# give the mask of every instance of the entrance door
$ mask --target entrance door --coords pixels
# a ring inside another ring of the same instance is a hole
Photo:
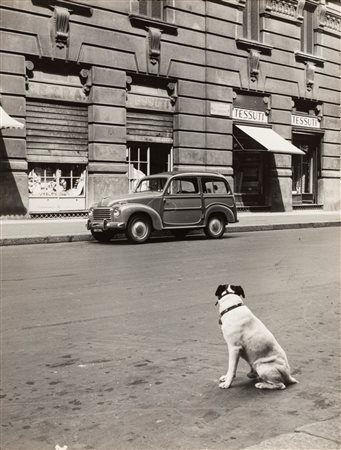
[[[172,170],[173,168],[173,150],[171,144],[132,142],[128,143],[127,154],[128,170],[129,192],[133,192],[140,179],[144,176]]]
[[[233,155],[234,181],[234,190],[238,203],[245,206],[260,205],[264,204],[264,155],[260,152],[234,151]]]
[[[293,204],[303,204],[305,203],[310,204],[317,203],[317,184],[318,162],[318,145],[314,136],[298,135],[293,138],[293,144],[302,150],[306,154],[302,155],[292,155],[292,186]]]

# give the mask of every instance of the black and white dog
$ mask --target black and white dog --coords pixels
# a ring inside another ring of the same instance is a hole
[[[215,293],[218,298],[216,305],[219,304],[220,321],[222,332],[228,347],[229,359],[227,374],[221,377],[219,387],[226,389],[230,387],[235,376],[239,359],[241,357],[246,360],[252,370],[246,375],[250,378],[259,378],[254,387],[261,389],[285,389],[287,384],[293,384],[299,382],[291,376],[290,369],[286,355],[282,348],[278,343],[273,335],[265,326],[250,310],[243,302],[245,295],[242,287],[228,284],[223,285],[219,285]]]

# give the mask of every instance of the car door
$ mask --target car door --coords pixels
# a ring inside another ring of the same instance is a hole
[[[162,216],[164,227],[191,226],[200,225],[203,221],[202,198],[200,192],[198,178],[189,176],[184,177],[178,176],[171,180],[164,196],[163,203],[163,209]]]

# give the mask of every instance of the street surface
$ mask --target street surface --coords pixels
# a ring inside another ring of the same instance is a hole
[[[106,244],[91,242],[1,247],[2,271],[2,391],[2,449],[7,450],[54,450],[56,445],[73,450],[241,449],[282,433],[292,432],[296,427],[337,416],[340,412],[340,227],[252,233],[227,233],[222,240],[210,241],[200,236],[193,236],[179,242],[171,238],[156,238],[144,245],[135,246],[119,240]],[[230,390],[219,390],[218,379],[227,369],[227,349],[219,328],[214,293],[219,283],[242,284],[246,294],[245,302],[274,334],[287,353],[293,374],[301,382],[283,391],[261,391],[254,388],[254,382],[246,377],[248,366],[241,360],[234,384]]]

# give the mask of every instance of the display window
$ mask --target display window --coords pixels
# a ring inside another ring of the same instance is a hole
[[[29,163],[28,188],[30,207],[30,211],[85,209],[86,189],[86,165],[69,164],[37,163]]]

